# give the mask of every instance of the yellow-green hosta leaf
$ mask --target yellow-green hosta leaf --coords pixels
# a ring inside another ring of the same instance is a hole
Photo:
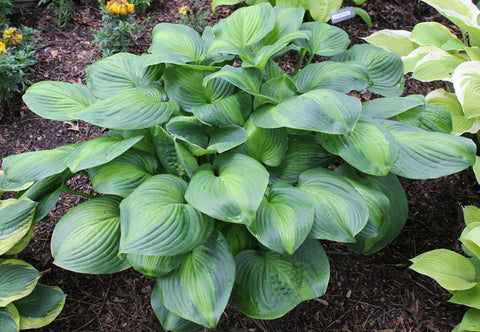
[[[16,332],[20,331],[20,316],[15,306],[11,303],[3,307],[0,307],[0,327],[1,331],[6,332]]]
[[[474,170],[475,177],[478,183],[480,183],[480,157],[476,156],[475,158],[475,162],[473,166],[473,172]]]
[[[16,259],[5,259],[0,261],[0,308],[14,301],[22,298],[30,294],[37,284],[38,280],[40,277],[40,272],[36,270],[33,266],[23,261]]]
[[[480,210],[478,207],[471,205],[467,206],[466,205],[463,209],[463,214],[466,225],[467,225],[471,224],[469,223],[480,222]]]
[[[153,291],[151,295],[151,305],[154,312],[161,324],[164,329],[169,331],[184,332],[192,332],[197,330],[201,328],[201,326],[191,321],[184,319],[178,315],[167,309],[162,302],[159,289],[158,284],[156,284]]]
[[[451,332],[472,331],[479,331],[480,329],[480,309],[470,308],[472,309],[467,310],[460,324],[456,326],[457,330]]]
[[[215,102],[193,107],[191,109],[192,112],[197,119],[205,123],[218,127],[223,127],[235,125],[243,126],[245,119],[249,114],[252,107],[252,99],[249,94],[241,92],[219,100]]]
[[[78,114],[82,112],[87,107],[95,103],[96,99],[89,89],[83,85],[52,81],[43,81],[36,83],[29,87],[23,97],[24,102],[32,111],[41,116],[52,120],[65,121],[79,119]]]
[[[119,53],[95,62],[85,69],[87,86],[94,95],[100,99],[106,99],[116,95],[120,95],[130,90],[149,86],[155,84],[159,81],[163,71],[163,66],[145,66],[146,55],[140,56],[129,53]]]
[[[386,29],[374,33],[367,37],[363,39],[370,44],[386,50],[395,54],[403,57],[408,55],[419,46],[409,38],[411,33],[411,32],[404,30],[390,30]]]
[[[339,54],[346,50],[350,42],[350,41],[346,32],[339,28],[322,22],[306,22],[301,27],[302,30],[310,31],[312,35],[311,38],[306,39],[304,38],[295,40],[295,44],[304,49],[312,56],[315,54],[323,56],[331,56]]]
[[[334,173],[328,169],[316,168],[301,173],[299,177],[298,188],[306,192],[314,205],[315,211],[315,219],[313,227],[309,236],[317,239],[326,239],[341,242],[355,242],[354,237],[366,226],[368,219],[368,208],[363,198],[347,180],[342,176]]]
[[[268,184],[269,174],[260,162],[248,156],[238,153],[230,153],[217,156],[213,164],[203,164],[193,176],[185,194],[186,200],[196,209],[216,219],[236,223],[250,224],[255,218],[255,214],[262,200]]]
[[[463,231],[459,239],[468,250],[480,259],[480,222],[475,222],[473,223],[469,223]]]
[[[216,78],[220,78],[223,80],[227,81],[233,85],[246,92],[255,96],[260,96],[261,75],[260,70],[254,67],[235,67],[228,65],[226,65],[219,70],[205,77],[203,81],[203,85],[207,85],[210,81]],[[282,73],[284,71],[280,69]]]
[[[357,122],[353,131],[344,135],[332,135],[321,133],[317,134],[321,143],[324,148],[331,153],[342,157],[347,162],[361,171],[368,174],[383,176],[389,173],[398,155],[398,147],[395,139],[392,134],[382,126],[379,122],[372,119],[365,119]]]
[[[228,302],[235,277],[235,262],[224,237],[219,231],[214,231],[206,241],[191,251],[183,263],[173,272],[157,279],[157,284],[161,301],[167,309],[185,319],[213,329],[217,324]]]
[[[180,178],[169,174],[163,174],[151,177],[133,191],[120,205],[121,215],[121,225],[122,235],[120,245],[120,252],[144,255],[150,255],[167,256],[183,254],[193,249],[205,240],[212,232],[214,224],[213,220],[196,209],[186,202],[184,196],[188,184]]]
[[[305,240],[311,231],[314,221],[314,206],[305,192],[283,181],[277,182],[268,188],[265,196],[257,212],[255,221],[248,228],[250,231],[263,245],[276,252],[283,254],[293,254]]]
[[[20,329],[33,329],[40,328],[49,324],[59,315],[65,303],[65,298],[66,296],[60,288],[45,285],[38,283],[34,290],[29,295],[14,302],[14,304],[20,315]]]
[[[449,111],[439,106],[433,104],[425,103],[424,105],[418,106],[398,115],[394,117],[394,120],[415,126],[422,129],[450,134],[452,131],[453,126],[452,121],[452,117]]]
[[[285,36],[297,32],[301,28],[303,21],[305,10],[299,6],[292,6],[290,5],[286,6],[282,5],[277,2],[274,8],[275,16],[275,24],[272,30],[267,34],[263,40],[263,45],[272,45],[274,44]]]
[[[12,247],[4,254],[9,255],[14,255],[19,253],[25,249],[29,243],[32,237],[35,226],[35,222],[32,222],[32,223],[27,233]]]
[[[154,175],[158,166],[157,158],[150,154],[133,148],[109,162],[103,165],[94,168],[90,168],[88,172],[94,189],[97,193],[112,194],[124,197],[128,196],[132,191],[147,179]]]
[[[423,22],[416,25],[412,31],[410,36],[410,40],[411,40],[419,45],[432,45],[442,49],[446,51],[455,50],[460,50],[465,49],[465,44],[454,35],[448,28],[441,24],[436,22]]]
[[[476,282],[474,287],[467,289],[455,291],[453,292],[453,296],[447,301],[449,302],[459,304],[475,308],[476,309],[480,309],[480,283]]]
[[[442,287],[450,291],[463,290],[470,289],[476,286],[477,282],[475,276],[475,269],[473,265],[468,259],[457,253],[446,249],[438,249],[424,253],[410,260],[414,263],[410,268],[419,273],[429,276],[439,283]]]
[[[252,119],[257,126],[263,128],[278,128],[283,127],[320,132],[335,134],[344,134],[352,131],[360,115],[361,109],[361,103],[357,98],[329,89],[316,89],[288,99],[275,106],[271,105],[265,106],[256,110],[252,115]]]
[[[306,0],[308,4],[308,8],[311,15],[314,20],[318,22],[326,22],[330,19],[329,14],[334,12],[338,10],[342,4],[343,0],[324,0],[320,1],[316,0]]]
[[[186,254],[173,256],[164,256],[146,255],[126,254],[125,256],[130,263],[134,269],[143,274],[150,277],[160,277],[167,274],[175,269],[185,260]]]
[[[480,116],[480,61],[469,61],[461,64],[456,68],[453,74],[453,83],[457,97],[462,106],[463,112],[467,118],[471,118]]]
[[[35,210],[37,203],[28,199],[9,199],[5,200],[0,200],[0,255],[4,254],[17,244],[28,232],[31,226]]]
[[[438,50],[438,51],[430,53],[424,56],[417,62],[413,71],[413,78],[426,82],[440,80],[453,81],[453,74],[456,68],[467,60],[462,57],[454,55],[442,50]]]
[[[130,265],[127,260],[123,260],[118,257],[120,238],[120,211],[119,206],[120,198],[116,196],[102,196],[86,201],[75,207],[65,214],[55,227],[52,237],[51,248],[54,264],[74,272],[96,274],[106,274],[118,272],[127,269]]]
[[[435,54],[436,53],[440,53],[445,52],[439,48],[435,46],[428,45],[426,46],[420,46],[408,54],[409,55],[402,56],[403,64],[404,62],[404,72],[405,74],[414,71],[415,67],[420,60],[424,57],[431,53]]]
[[[273,319],[282,316],[303,301],[322,296],[326,290],[330,273],[328,259],[320,243],[312,239],[308,239],[303,244],[293,255],[280,254],[266,249],[261,251],[251,250],[246,250],[238,254],[234,259],[237,267],[234,288],[232,294],[232,302],[240,311],[250,317],[262,319]]]
[[[261,90],[262,96],[268,98],[258,98],[259,105],[273,101],[280,102],[289,98],[297,95],[298,88],[292,79],[287,75],[282,75],[282,76],[271,79],[265,82],[262,86]]]
[[[475,133],[480,130],[480,123],[478,118],[467,118],[463,112],[462,106],[458,100],[456,94],[447,92],[442,89],[438,89],[429,93],[426,97],[427,103],[439,106],[449,111],[452,119],[452,129],[451,134],[460,135],[466,132]]]

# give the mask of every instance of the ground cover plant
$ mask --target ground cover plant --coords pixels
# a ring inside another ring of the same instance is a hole
[[[338,286],[339,282],[342,282],[344,284],[343,280],[339,278],[340,273],[344,273],[337,270],[338,271],[333,271],[334,275],[334,280],[335,280],[334,284],[331,285],[330,292],[334,292],[333,294],[338,294]],[[298,313],[302,313],[303,311],[308,309],[310,305],[314,305],[315,303],[315,301],[310,301],[308,305],[309,306],[304,305],[300,308],[303,308],[304,309],[296,310],[298,316]],[[328,301],[330,302],[332,307],[338,307],[338,303],[337,302],[332,300],[333,299],[335,299],[335,295],[333,297],[331,296],[327,297]],[[107,307],[104,307],[109,309],[107,313],[107,309],[105,309],[103,313],[102,314],[103,317],[105,317],[105,313],[108,319],[108,314],[110,314],[111,306],[108,306],[108,301],[112,301],[111,300],[107,300]],[[113,293],[118,295],[118,293],[119,292],[115,291],[116,287],[116,281],[112,286],[110,293]],[[357,262],[357,259],[352,257],[353,256],[346,256],[345,255],[346,260],[352,260],[352,263]],[[343,258],[344,256],[332,255],[333,260],[334,262],[338,262],[338,258]],[[353,290],[353,299],[358,299],[360,298],[356,297],[355,288]],[[65,321],[59,323],[55,325],[57,326],[65,326]],[[225,317],[228,321],[229,315],[231,318],[231,313],[226,316],[224,316],[224,319],[223,324],[225,324]],[[128,273],[122,273],[121,276],[129,275],[134,273],[129,271]],[[74,298],[70,301],[73,301],[73,303],[77,303],[77,299],[79,299],[78,295],[77,294],[77,298]],[[101,324],[103,323],[98,322],[99,325],[98,326],[96,322],[91,326],[101,327]],[[397,241],[397,244],[393,245],[395,246],[393,247],[398,249],[400,242]],[[328,246],[329,249],[326,249],[331,251],[337,249],[331,249],[337,247]],[[107,282],[105,285],[105,287],[108,283],[108,276],[107,276],[102,280],[107,280]],[[107,320],[106,320],[105,319],[104,324],[112,324]],[[359,256],[358,260],[363,261],[365,261],[365,259],[363,259],[360,257]],[[292,315],[289,315],[290,318],[289,319],[293,318],[292,317],[295,319],[296,316],[294,317]],[[57,268],[55,271],[58,271],[55,273],[59,273],[60,269]],[[380,326],[388,326],[386,325],[381,323],[380,322]],[[376,258],[381,257],[381,255],[375,255]],[[393,250],[388,250],[387,253],[388,251],[391,255],[392,251]],[[394,268],[394,270],[399,271],[399,268]],[[97,278],[93,278],[95,279],[90,279],[93,280],[97,280]],[[286,322],[285,318],[282,322]],[[126,289],[125,287],[126,286],[120,288]],[[109,293],[108,288],[106,292]],[[374,318],[375,314],[371,317]],[[382,271],[386,271],[384,268]],[[337,291],[335,291],[335,288],[337,288]],[[378,305],[381,305],[379,301]],[[113,305],[116,306],[118,306],[118,304]],[[341,321],[345,322],[347,321],[343,320]],[[340,245],[339,249],[339,251],[341,247]],[[83,323],[79,323],[82,325],[83,325]],[[81,122],[78,123],[81,125]],[[394,251],[393,251],[394,254],[396,252]],[[373,303],[377,303],[375,302],[370,302]],[[387,262],[391,262],[390,260]],[[367,287],[365,288],[369,288],[371,287]],[[119,303],[117,302],[115,301],[115,303]],[[405,239],[404,235],[403,238]],[[80,280],[80,276],[79,279],[77,280]],[[347,286],[348,284],[343,287]],[[411,199],[412,198],[408,199],[411,200]],[[408,242],[407,240],[406,244]],[[346,250],[345,254],[347,252]],[[396,254],[392,255],[395,256],[395,255]],[[139,279],[142,280],[142,278]],[[349,301],[347,300],[346,300],[347,302]],[[334,312],[333,315],[335,315]],[[311,316],[314,317],[314,315]],[[412,224],[411,222],[410,225]],[[91,293],[94,294],[96,293]],[[329,311],[331,310],[326,310]],[[457,320],[452,320],[455,321]],[[111,325],[106,325],[109,326]],[[104,326],[105,329],[105,325]]]

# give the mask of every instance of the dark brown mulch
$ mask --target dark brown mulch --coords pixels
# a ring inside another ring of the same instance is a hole
[[[368,256],[357,256],[340,244],[323,242],[331,263],[331,280],[326,294],[321,298],[302,303],[284,317],[271,321],[261,321],[247,318],[230,305],[214,331],[448,331],[461,319],[466,308],[445,302],[450,295],[431,280],[408,269],[409,259],[430,249],[445,248],[461,251],[457,239],[463,227],[461,206],[471,204],[479,205],[479,187],[470,170],[441,179],[422,181],[402,180],[409,202],[409,218],[405,229],[393,243],[378,253]],[[155,281],[131,270],[113,275],[98,276],[78,274],[63,270],[54,265],[48,248],[53,227],[63,214],[81,201],[75,196],[63,195],[48,222],[37,225],[32,242],[20,256],[45,273],[42,282],[59,286],[68,294],[66,306],[56,321],[39,331],[162,331],[161,327],[150,306],[149,299]],[[43,46],[37,52],[38,63],[31,81],[52,80],[79,83],[83,80],[85,67],[100,55],[93,41],[91,29],[100,26],[101,14],[96,3],[92,0],[77,5],[74,20],[63,31],[53,25],[53,11],[42,8],[26,9],[23,14],[16,14],[11,18],[16,25],[25,25],[38,29]],[[83,122],[57,122],[45,120],[30,112],[17,97],[12,109],[8,110],[0,121],[0,158],[16,153],[51,148],[96,137],[102,133],[102,129]],[[338,25],[348,32],[353,43],[361,43],[361,38],[383,28],[411,30],[416,23],[433,20],[445,22],[432,8],[418,1],[387,0],[368,0],[362,7],[370,13],[375,26],[368,28],[358,17]],[[193,6],[193,0],[175,0],[162,2],[154,0],[147,12],[138,14],[138,22],[145,23],[149,15],[153,20],[148,29],[137,37],[134,53],[144,53],[150,44],[149,32],[158,22],[178,22],[178,8],[184,5]],[[431,88],[427,85],[409,79],[406,92],[426,94]],[[87,191],[91,188],[85,179],[76,176],[68,185],[73,189]],[[220,17],[209,14],[208,19],[213,22],[231,13],[231,7],[219,7]],[[209,11],[209,1],[200,1],[201,9]],[[346,6],[354,3],[350,0],[345,0]]]

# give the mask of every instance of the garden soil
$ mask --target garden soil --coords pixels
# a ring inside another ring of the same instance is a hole
[[[402,180],[409,203],[409,214],[406,227],[393,243],[378,253],[368,256],[355,255],[343,245],[324,241],[323,245],[328,254],[331,267],[331,278],[326,294],[320,298],[304,302],[283,317],[275,320],[263,321],[248,318],[229,305],[216,328],[208,331],[235,332],[318,331],[449,331],[460,321],[467,308],[446,302],[450,295],[432,280],[409,269],[409,259],[428,250],[446,248],[461,252],[458,238],[463,227],[462,206],[473,204],[480,206],[480,189],[470,169],[460,173],[439,179],[422,181]],[[150,296],[155,281],[138,273],[132,269],[112,275],[86,275],[69,272],[53,265],[50,250],[50,239],[55,223],[70,209],[80,202],[79,197],[64,194],[46,222],[37,224],[32,242],[19,256],[43,272],[41,282],[61,287],[67,295],[66,304],[56,321],[38,331],[86,331],[105,332],[126,331],[130,332],[163,331],[150,306]],[[55,13],[44,8],[27,8],[11,15],[12,26],[24,25],[37,29],[41,45],[36,53],[37,63],[29,77],[31,81],[54,80],[75,83],[83,83],[86,66],[101,55],[90,30],[101,26],[101,15],[98,3],[89,0],[76,3],[75,16],[63,31],[54,25]],[[80,121],[60,122],[46,120],[29,111],[19,96],[0,110],[0,159],[10,154],[53,148],[61,145],[93,138],[102,134],[105,130]],[[361,7],[371,14],[373,27],[369,29],[359,17],[337,24],[348,32],[353,44],[363,43],[361,38],[381,29],[412,29],[414,25],[422,21],[437,21],[449,24],[428,5],[414,0],[368,0]],[[137,21],[144,25],[151,16],[150,26],[136,37],[136,45],[132,52],[139,54],[148,50],[151,29],[159,22],[179,22],[178,9],[182,6],[195,7],[192,0],[152,0],[152,6],[144,13],[137,13]],[[211,14],[209,2],[202,0],[197,3],[200,9],[209,13],[207,19],[212,23],[229,14],[234,7],[219,7],[219,16]],[[432,87],[409,79],[406,84],[406,93],[427,94]],[[85,178],[75,177],[67,183],[71,189],[90,192],[92,187]],[[289,59],[281,64],[289,69]],[[349,0],[345,0],[344,5],[354,4]]]

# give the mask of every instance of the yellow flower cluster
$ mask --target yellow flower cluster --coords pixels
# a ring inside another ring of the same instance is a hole
[[[179,13],[182,15],[186,15],[185,16],[189,14],[190,11],[188,7],[186,6],[184,6],[179,9]]]
[[[111,0],[107,2],[107,10],[112,14],[127,14],[131,13],[134,9],[134,5],[129,3],[127,0]]]
[[[16,29],[17,28],[11,27],[4,31],[3,36],[4,42],[7,44],[13,45],[17,45],[21,43],[23,35]]]
[[[0,55],[3,56],[6,52],[6,50],[5,43],[1,42],[0,43]]]

